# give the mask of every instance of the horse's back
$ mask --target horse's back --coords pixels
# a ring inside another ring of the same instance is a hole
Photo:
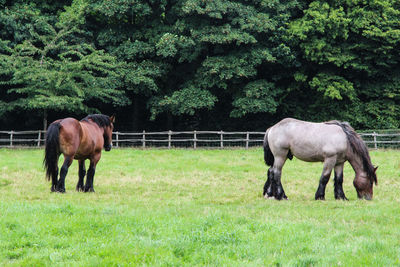
[[[268,140],[271,147],[271,151],[275,154],[285,156],[288,150],[296,157],[305,161],[323,161],[325,158],[337,155],[340,161],[344,161],[347,149],[347,138],[340,126],[332,124],[308,122],[290,118],[286,118],[269,129]]]

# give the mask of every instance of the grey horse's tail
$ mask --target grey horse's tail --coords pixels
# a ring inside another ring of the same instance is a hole
[[[271,166],[274,164],[274,157],[270,149],[268,141],[268,135],[269,129],[268,129],[265,134],[264,139],[263,145],[264,151],[264,160],[266,164],[266,165]]]

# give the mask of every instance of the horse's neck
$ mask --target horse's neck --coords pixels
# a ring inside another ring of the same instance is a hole
[[[100,126],[93,122],[81,122],[81,125],[84,130],[89,131],[93,131],[93,129],[99,129],[99,130],[103,135],[104,133],[104,128]]]
[[[356,174],[356,175],[359,174],[365,173],[364,174],[367,172],[364,170],[363,159],[358,155],[351,151],[351,152],[347,154],[347,157],[349,162]]]

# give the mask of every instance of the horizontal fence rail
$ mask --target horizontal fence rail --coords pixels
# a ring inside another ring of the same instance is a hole
[[[150,132],[142,131],[144,132],[113,132],[113,147],[164,147],[168,148],[177,147],[196,148],[200,147],[207,148],[242,147],[247,148],[262,145],[265,132],[236,132],[214,131],[180,131],[182,132],[172,131]],[[0,131],[0,147],[6,147],[11,148],[24,146],[35,147],[39,147],[44,146],[46,132],[41,130],[36,131]],[[382,130],[371,132],[360,132],[361,136],[369,148],[377,149],[380,148],[400,148],[400,130]]]

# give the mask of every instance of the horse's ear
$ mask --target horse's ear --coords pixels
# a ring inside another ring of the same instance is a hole
[[[113,114],[110,118],[110,122],[113,123],[115,122],[115,114]]]
[[[375,167],[374,168],[374,172],[376,173],[377,170],[379,166]]]

